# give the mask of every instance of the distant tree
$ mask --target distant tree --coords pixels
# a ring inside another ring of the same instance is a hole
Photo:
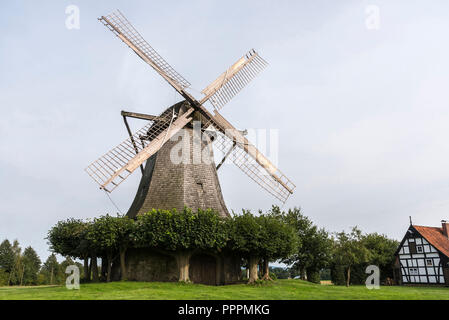
[[[60,272],[59,273],[57,278],[57,282],[60,284],[64,284],[66,279],[68,275],[65,272],[67,267],[70,266],[74,265],[78,267],[80,274],[80,278],[83,278],[83,264],[73,260],[72,258],[68,257],[66,257],[59,265]]]
[[[331,279],[333,284],[336,285],[346,285],[345,268],[345,267],[341,265],[339,265],[335,258],[331,263]]]
[[[322,269],[319,274],[320,276],[320,280],[328,281],[332,279],[331,276],[331,270],[329,269]]]
[[[28,285],[33,285],[37,284],[38,278],[38,274],[40,269],[41,263],[40,259],[35,250],[30,246],[24,250],[23,257],[23,284]]]
[[[0,269],[0,288],[1,286],[5,286],[9,285],[9,273],[7,273],[2,269]]]
[[[288,268],[276,267],[269,267],[270,273],[271,273],[275,274],[277,279],[288,279],[290,276],[290,272]]]
[[[61,269],[56,257],[55,254],[51,254],[43,264],[40,272],[43,276],[43,281],[47,284],[54,285],[52,284],[59,283],[59,282],[61,275]]]
[[[59,265],[59,267],[62,273],[65,273],[65,271],[68,266],[75,265],[79,267],[80,267],[80,272],[84,271],[83,270],[83,265],[78,262],[74,261],[71,257],[66,257]]]
[[[15,254],[12,246],[9,240],[5,239],[0,245],[0,269],[2,272],[2,277],[6,277],[7,279],[6,284],[9,285],[10,281],[10,274],[14,271],[15,259]]]
[[[399,244],[396,240],[389,239],[387,236],[376,233],[372,233],[368,234],[364,234],[361,240],[366,249],[370,252],[369,260],[363,263],[357,265],[352,268],[351,283],[358,284],[363,284],[365,281],[367,276],[365,272],[367,265],[375,265],[379,267],[380,271],[380,280],[384,282],[387,277],[393,278],[393,268],[395,260],[394,254]]]
[[[337,234],[331,267],[331,271],[332,283],[341,285],[347,284],[363,284],[367,276],[365,270],[368,265],[375,265],[379,267],[380,271],[380,280],[384,280],[388,277],[393,277],[392,270],[395,260],[394,254],[398,246],[398,242],[383,235],[377,233],[363,234],[359,229],[354,228],[350,234],[341,233]],[[353,260],[349,267],[348,260]],[[343,249],[350,246],[351,250]],[[342,255],[342,251],[347,253]]]
[[[359,264],[368,262],[370,258],[370,252],[365,246],[363,242],[362,232],[355,226],[350,233],[340,232],[341,233],[336,233],[335,238],[333,254],[333,258],[334,262],[337,266],[343,266],[346,270],[346,286],[350,286],[351,272],[351,268]]]
[[[397,240],[389,239],[386,235],[382,235],[377,233],[371,233],[363,236],[362,240],[365,246],[370,252],[370,258],[368,262],[371,265],[375,265],[379,267],[381,280],[384,280],[388,277],[393,278],[393,267],[395,262],[395,258],[394,254],[400,244]]]
[[[318,229],[315,225],[308,230],[309,237],[302,242],[302,248],[303,254],[305,261],[305,267],[308,281],[312,282],[319,283],[320,279],[320,270],[324,268],[328,267],[331,260],[332,246],[332,241],[327,232],[323,229]]]
[[[12,284],[17,285],[21,285],[23,281],[23,271],[24,273],[22,254],[22,250],[19,243],[17,239],[13,241],[12,249],[14,253],[14,266],[13,270],[10,274],[10,276],[9,283]]]

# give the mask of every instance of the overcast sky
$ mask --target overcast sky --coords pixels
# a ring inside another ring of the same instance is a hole
[[[48,229],[59,220],[70,217],[87,218],[117,211],[107,197],[83,170],[86,165],[127,137],[119,111],[126,110],[156,114],[180,99],[173,89],[97,21],[98,17],[119,8],[158,52],[199,91],[251,48],[255,48],[271,65],[223,109],[223,115],[238,128],[279,129],[279,168],[298,186],[284,208],[299,206],[314,222],[330,231],[348,230],[355,225],[367,232],[379,232],[400,240],[412,215],[415,224],[438,226],[441,219],[449,218],[449,48],[447,41],[449,3],[445,1],[379,1],[240,1],[9,1],[0,2],[0,192],[0,238],[18,239],[23,246],[32,245],[44,260],[49,253],[45,238]],[[219,177],[228,209],[267,209],[277,201],[231,164],[220,168]],[[140,174],[137,172],[110,195],[122,212],[126,212],[134,197]],[[66,29],[67,5],[77,5],[80,10],[80,29]],[[133,129],[139,129],[144,123],[132,121]],[[380,21],[375,19],[378,8]]]

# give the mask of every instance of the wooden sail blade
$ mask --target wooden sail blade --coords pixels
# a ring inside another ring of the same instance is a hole
[[[134,141],[141,142],[133,144],[131,138],[127,139],[119,145],[95,161],[84,170],[99,184],[101,189],[111,192],[145,161],[154,154],[172,137],[189,122],[193,119],[189,116],[195,110],[191,108],[179,117],[173,123],[168,117],[168,113],[173,112],[169,109],[160,117],[168,119],[165,121],[158,121],[154,123],[150,123],[132,135]],[[138,148],[137,152],[134,147]]]
[[[190,86],[190,83],[169,65],[145,40],[141,35],[126,18],[119,10],[108,15],[98,19],[115,34],[126,44],[140,57],[153,68],[180,93],[186,88]]]
[[[233,148],[229,157],[237,167],[238,167],[246,174],[270,193],[284,203],[293,192],[296,186],[267,158],[252,144],[243,136],[241,132],[234,127],[223,117],[217,112],[215,112],[214,121],[220,125],[221,129],[225,129],[225,133],[221,130],[217,130],[216,138],[214,140],[216,146],[226,155]]]
[[[219,110],[226,104],[263,70],[268,65],[266,61],[257,54],[256,50],[252,49],[235,63],[226,71],[201,92],[206,96],[199,102],[202,104],[209,100],[216,110]]]

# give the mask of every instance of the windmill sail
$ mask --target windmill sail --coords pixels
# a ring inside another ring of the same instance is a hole
[[[202,104],[209,100],[216,110],[219,110],[226,104],[263,70],[268,64],[264,59],[260,57],[256,51],[253,49],[241,58],[207,87],[202,92],[205,96],[200,103]]]
[[[205,133],[210,126],[217,131],[216,144],[245,173],[269,192],[284,203],[293,192],[295,185],[234,127],[218,113],[218,111],[236,95],[267,66],[267,62],[253,49],[241,58],[201,92],[206,96],[199,102],[185,90],[191,84],[170,66],[144,39],[119,10],[107,16],[102,16],[99,20],[137,54],[142,59],[160,74],[177,92],[181,94],[192,107],[175,121],[169,117],[161,117],[147,125],[121,144],[88,166],[86,170],[102,189],[110,192],[129,176],[140,165],[159,150],[166,141],[193,119],[188,117],[195,109],[201,116]],[[203,105],[208,100],[215,107],[216,114],[212,115]]]
[[[126,44],[140,57],[153,68],[180,93],[186,88],[190,86],[190,83],[169,65],[145,40],[121,12],[117,10],[109,15],[100,17],[99,19],[105,26],[115,34]]]
[[[99,184],[101,189],[111,192],[145,161],[154,154],[173,136],[189,122],[193,119],[188,116],[193,112],[193,108],[191,108],[179,117],[172,123],[173,118],[169,119],[169,114],[164,114],[160,116],[161,121],[150,122],[146,126],[139,130],[119,145],[92,163],[84,170]],[[163,113],[171,113],[170,109]],[[137,140],[140,143],[132,143]]]
[[[293,192],[296,186],[268,159],[252,144],[243,136],[241,132],[234,127],[222,116],[217,112],[215,112],[214,121],[222,128],[216,132],[214,139],[214,145],[224,154],[230,153],[230,158],[236,166],[267,191],[284,203]],[[222,132],[225,128],[225,133]]]

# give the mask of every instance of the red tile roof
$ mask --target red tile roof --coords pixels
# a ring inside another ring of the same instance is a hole
[[[414,225],[412,226],[431,244],[438,250],[444,254],[445,255],[449,257],[449,238],[444,235],[443,233],[443,229],[442,228],[434,227],[420,226]]]

